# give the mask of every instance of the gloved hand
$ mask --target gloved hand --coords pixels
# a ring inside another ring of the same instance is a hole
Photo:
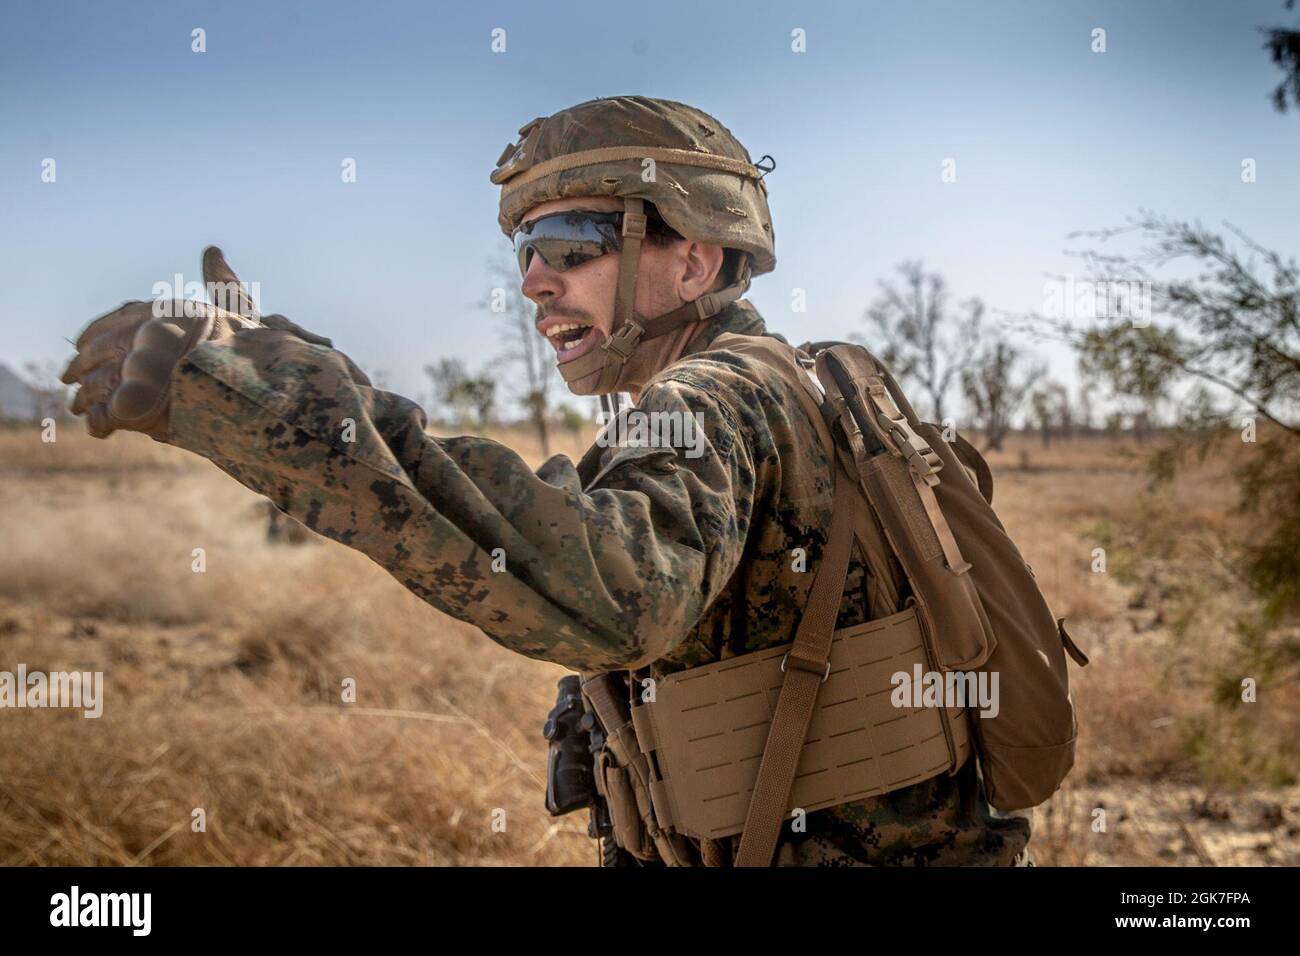
[[[216,246],[206,249],[203,256],[204,283],[210,288],[217,282],[221,301],[236,309],[239,315],[207,303],[188,300],[173,300],[162,318],[155,315],[156,302],[130,302],[92,321],[76,341],[77,354],[62,375],[63,383],[80,385],[72,403],[71,412],[86,415],[89,433],[100,439],[119,429],[142,432],[159,441],[166,441],[169,411],[169,379],[184,356],[205,341],[232,337],[238,331],[263,326],[255,306],[238,285],[238,281]]]

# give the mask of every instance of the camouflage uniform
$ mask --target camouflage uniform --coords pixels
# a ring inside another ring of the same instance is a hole
[[[557,455],[534,471],[511,449],[483,437],[429,437],[422,410],[405,398],[372,388],[341,353],[284,331],[258,327],[200,346],[188,355],[172,377],[168,442],[199,453],[312,529],[369,555],[416,595],[521,654],[589,672],[648,665],[660,675],[786,642],[794,631],[814,575],[794,569],[793,549],[805,548],[808,568],[817,567],[831,513],[830,467],[812,425],[786,383],[764,365],[710,345],[720,333],[767,334],[758,312],[741,299],[704,325],[681,359],[652,378],[636,406],[644,412],[699,413],[705,437],[702,456],[693,459],[670,448],[611,447],[576,464]],[[998,816],[987,804],[973,760],[962,769],[895,792],[809,814],[805,833],[784,833],[775,862],[787,865],[1012,865],[1029,840],[1028,815]],[[855,553],[838,625],[844,628],[884,613],[882,588]],[[739,837],[700,849],[710,862],[731,859]]]

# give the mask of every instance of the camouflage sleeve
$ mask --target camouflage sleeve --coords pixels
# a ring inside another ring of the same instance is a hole
[[[556,455],[535,472],[507,446],[481,437],[434,438],[425,433],[423,411],[406,399],[356,383],[342,354],[283,332],[259,329],[240,333],[230,342],[205,344],[190,354],[173,376],[169,442],[204,456],[313,530],[367,554],[419,597],[519,653],[583,670],[638,666],[660,658],[683,640],[739,564],[754,495],[754,467],[733,412],[703,390],[670,380],[647,389],[638,408],[695,416],[704,426],[689,456],[664,447],[612,448],[587,492],[571,460]]]

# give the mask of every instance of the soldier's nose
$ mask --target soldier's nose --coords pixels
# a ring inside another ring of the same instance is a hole
[[[522,293],[533,302],[539,305],[559,295],[563,290],[563,279],[560,273],[548,266],[540,255],[533,255],[521,287]]]

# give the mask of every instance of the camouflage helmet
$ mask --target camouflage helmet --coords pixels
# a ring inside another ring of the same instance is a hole
[[[769,272],[775,267],[774,235],[763,176],[771,169],[753,164],[747,151],[722,124],[705,112],[677,102],[638,96],[622,96],[588,101],[546,117],[536,118],[519,129],[519,141],[505,147],[490,180],[501,187],[498,225],[510,237],[529,210],[540,203],[567,197],[613,196],[624,199],[623,246],[612,334],[601,348],[559,366],[564,377],[570,382],[602,369],[596,392],[613,391],[623,364],[640,341],[658,337],[689,322],[705,320],[745,292],[751,275]],[[707,294],[663,316],[647,318],[634,313],[635,281],[645,220],[644,203],[652,202],[663,220],[684,238],[746,253],[727,288]]]
[[[623,96],[589,101],[528,123],[519,129],[520,142],[507,145],[490,180],[501,187],[499,225],[510,236],[528,210],[539,203],[566,197],[599,196],[633,197],[654,203],[663,219],[685,238],[744,251],[752,257],[752,275],[768,273],[775,268],[774,234],[762,175],[767,171],[753,164],[746,149],[711,115],[683,103],[637,96]],[[647,176],[648,160],[654,160],[654,176]]]

